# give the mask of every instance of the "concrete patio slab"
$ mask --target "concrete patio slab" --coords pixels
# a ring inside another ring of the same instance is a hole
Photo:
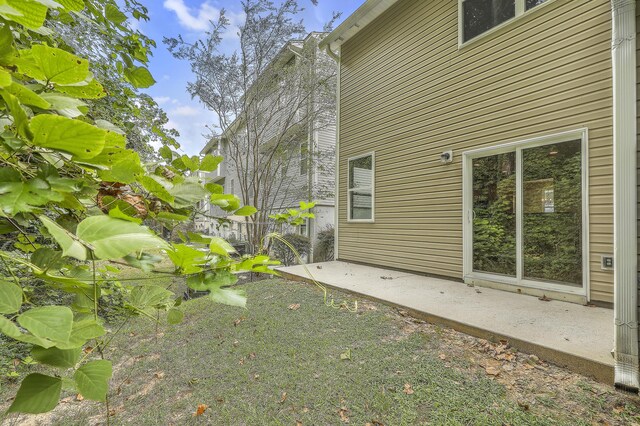
[[[495,341],[505,339],[520,351],[536,355],[542,359],[568,368],[573,371],[590,376],[602,382],[613,384],[614,361],[610,353],[614,342],[613,311],[605,308],[587,306],[557,301],[541,301],[536,297],[486,288],[470,287],[463,283],[374,267],[338,261],[306,265],[317,281],[327,286],[405,309],[413,316],[475,336]],[[308,282],[312,281],[302,265],[279,268],[283,276],[289,279]]]

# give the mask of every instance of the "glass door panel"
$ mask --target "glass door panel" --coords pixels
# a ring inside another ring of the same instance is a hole
[[[582,286],[582,174],[581,141],[577,140],[522,150],[522,228],[523,278],[528,279]]]
[[[516,155],[514,151],[475,159],[472,160],[473,172],[472,180],[473,188],[473,271],[512,276],[516,276]]]

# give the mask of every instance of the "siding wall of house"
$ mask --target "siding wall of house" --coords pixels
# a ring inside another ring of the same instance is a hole
[[[608,0],[555,0],[534,9],[495,32],[458,49],[458,2],[454,0],[411,1],[402,0],[341,46],[339,242],[339,258],[462,279],[463,270],[462,201],[462,153],[470,149],[492,146],[585,127],[589,129],[589,209],[591,297],[595,301],[613,302],[613,274],[600,269],[600,254],[612,253],[612,81],[610,44],[611,32],[610,4]],[[347,158],[375,150],[375,223],[347,223],[346,197]],[[440,164],[439,153],[449,149],[455,150],[453,164]]]

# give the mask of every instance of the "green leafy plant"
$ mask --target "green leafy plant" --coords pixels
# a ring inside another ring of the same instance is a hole
[[[189,288],[208,290],[213,301],[243,307],[247,301],[244,292],[233,287],[238,272],[245,271],[273,274],[276,263],[266,256],[240,257],[225,240],[189,234],[190,245],[165,241],[151,229],[165,230],[191,219],[200,200],[208,198],[219,203],[228,214],[244,215],[256,211],[199,179],[198,172],[214,170],[222,159],[214,156],[190,157],[176,152],[177,145],[168,138],[160,151],[161,159],[143,163],[138,152],[128,148],[126,131],[89,113],[94,102],[106,96],[105,87],[95,78],[89,61],[75,54],[58,31],[77,22],[94,23],[112,44],[100,46],[101,52],[113,59],[120,77],[135,87],[147,87],[154,82],[145,65],[152,42],[126,26],[127,16],[114,0],[57,0],[9,0],[0,2],[0,234],[3,240],[0,252],[0,330],[3,340],[17,341],[29,348],[31,356],[22,361],[39,364],[38,372],[31,372],[23,380],[7,413],[43,413],[56,407],[63,388],[72,388],[88,399],[106,402],[113,367],[104,354],[113,336],[106,330],[103,305],[117,303],[131,316],[135,315],[158,321],[163,310],[169,323],[181,322],[180,298],[167,289],[150,283],[118,281],[118,265],[129,265],[157,274],[185,275]],[[146,9],[134,0],[124,0],[125,10],[137,19],[146,19]],[[34,297],[33,282],[65,296],[55,300]],[[156,263],[165,255],[173,262],[173,270],[157,270]],[[132,113],[130,105],[113,109],[113,116]]]

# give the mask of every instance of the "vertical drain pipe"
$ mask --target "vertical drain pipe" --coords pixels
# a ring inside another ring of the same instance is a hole
[[[613,115],[614,175],[614,307],[615,319],[615,386],[619,389],[637,393],[639,388],[638,296],[636,199],[637,195],[636,142],[636,55],[635,0],[611,0],[612,16]]]

